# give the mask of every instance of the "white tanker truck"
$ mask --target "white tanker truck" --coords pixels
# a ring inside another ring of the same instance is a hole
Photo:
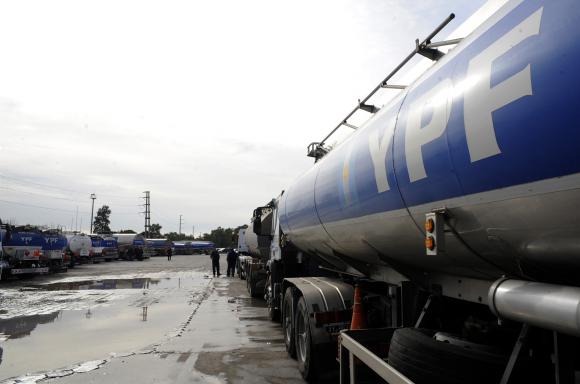
[[[73,268],[76,264],[85,263],[90,263],[92,256],[92,242],[90,236],[82,233],[71,233],[66,235],[67,241],[67,246],[65,252],[69,260],[68,268],[69,267]]]
[[[390,83],[393,72],[338,125],[347,125],[352,114],[362,109],[373,116],[340,145],[329,151],[324,140],[310,145],[308,155],[316,159],[315,165],[274,200],[255,210],[250,230],[258,237],[261,260],[266,279],[250,272],[248,279],[249,287],[265,286],[263,290],[272,320],[281,319],[288,353],[297,358],[301,374],[308,380],[325,373],[339,351],[341,384],[366,375],[373,383],[381,379],[393,383],[578,383],[580,372],[580,118],[580,5],[574,0],[514,0],[507,3],[465,39],[441,42],[431,41],[443,25],[417,46],[413,54],[422,54],[436,63],[408,87]],[[368,99],[380,88],[403,89],[390,103],[378,109]],[[457,46],[445,53],[438,49],[451,43]],[[360,330],[350,330],[353,321]]]

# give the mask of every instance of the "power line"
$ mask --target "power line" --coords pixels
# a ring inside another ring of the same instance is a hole
[[[53,196],[45,194],[32,192],[8,187],[4,186],[0,186],[0,189],[16,192],[21,193],[38,196],[42,197],[55,199],[73,202],[81,202],[80,200],[70,199],[72,198]]]
[[[19,178],[5,175],[0,173],[0,178],[16,181],[17,183],[24,184],[28,184],[37,186],[47,188],[63,191],[74,194],[85,196],[88,192],[83,192],[62,187],[28,180],[23,178]],[[134,196],[125,196],[107,193],[99,193],[99,195],[106,197],[111,197],[123,199],[134,199]],[[80,202],[83,200],[77,200]]]
[[[141,213],[137,212],[117,212],[112,210],[112,215],[138,215]]]
[[[77,211],[75,210],[70,210],[55,208],[41,206],[28,204],[0,199],[0,202],[9,203],[7,204],[12,204],[29,207],[43,209],[49,210],[66,212],[70,213],[74,213]],[[88,214],[89,214],[89,212],[79,211],[79,213]]]
[[[78,191],[47,184],[35,182],[28,180],[5,175],[0,173],[0,177],[6,179],[13,180],[22,183],[27,183],[33,185],[35,185],[47,188],[55,189],[64,191],[79,194],[85,194],[85,193]]]

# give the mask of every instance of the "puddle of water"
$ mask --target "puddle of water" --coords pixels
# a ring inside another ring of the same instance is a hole
[[[55,291],[78,290],[104,290],[127,289],[149,289],[151,285],[158,285],[162,280],[158,279],[144,278],[135,278],[133,279],[114,279],[94,280],[63,282],[54,283],[39,285],[31,285],[27,287],[45,291]],[[170,281],[170,278],[164,279]]]
[[[281,345],[285,342],[283,338],[278,339],[262,338],[264,339],[251,337],[250,336],[249,340],[256,343],[263,344],[268,344],[266,345],[275,344]]]
[[[116,352],[138,351],[166,338],[182,325],[193,309],[192,297],[207,289],[208,281],[199,274],[174,278],[169,277],[151,278],[86,280],[34,286],[35,291],[1,290],[0,295],[4,313],[0,315],[0,333],[4,341],[0,341],[0,380],[28,373],[54,370],[81,362],[102,359]]]
[[[38,315],[0,320],[0,333],[8,337],[5,339],[16,339],[29,336],[39,324],[45,324],[53,322],[59,315],[61,311],[50,314]]]
[[[269,318],[266,316],[241,316],[238,318],[242,321],[249,321],[256,320],[265,321],[269,321]]]

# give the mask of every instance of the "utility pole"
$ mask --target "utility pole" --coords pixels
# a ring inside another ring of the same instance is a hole
[[[96,197],[96,196],[93,192],[90,196],[90,199],[92,199],[91,217],[90,222],[90,234],[94,233],[93,232],[93,224],[94,204]]]
[[[179,235],[181,235],[181,229],[183,221],[182,219],[182,215],[180,213],[179,218]]]
[[[195,239],[195,227],[193,224],[192,229],[192,235],[194,241]]]
[[[145,213],[144,211],[145,217],[145,222],[144,227],[145,237],[148,238],[150,237],[150,225],[151,227],[150,218],[150,191],[144,191],[145,197],[144,196],[145,202]]]

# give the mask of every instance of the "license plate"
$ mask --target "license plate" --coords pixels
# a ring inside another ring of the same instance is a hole
[[[11,270],[11,274],[15,275],[16,274],[20,274],[39,273],[48,273],[49,268],[47,267],[43,267],[39,268],[31,268],[13,269]]]

